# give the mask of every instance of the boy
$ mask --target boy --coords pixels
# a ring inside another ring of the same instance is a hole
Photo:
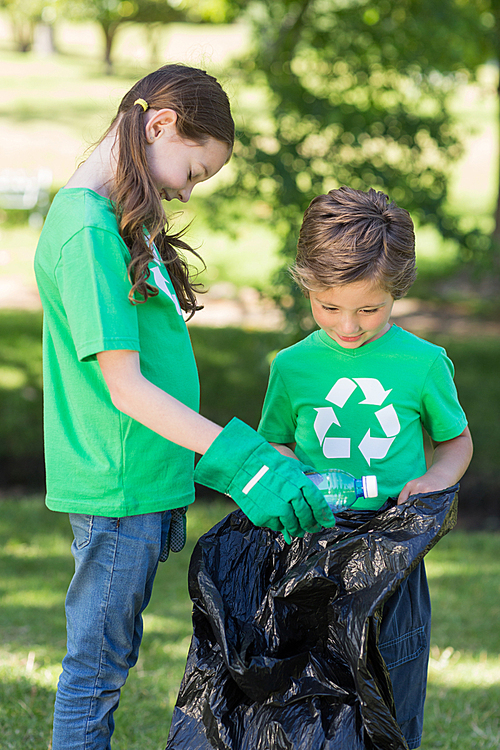
[[[387,201],[387,196],[372,189],[366,193],[344,187],[314,199],[305,213],[292,275],[310,301],[312,314],[319,329],[302,341],[279,353],[273,363],[259,432],[281,452],[293,456],[320,472],[330,468],[342,469],[358,477],[368,474],[377,475],[379,497],[356,501],[357,508],[378,510],[390,497],[405,503],[411,494],[439,491],[459,482],[472,457],[472,443],[465,415],[459,403],[453,381],[453,367],[444,350],[407,332],[389,322],[394,301],[406,295],[415,278],[415,245],[413,225],[408,212]],[[430,603],[423,562],[384,605],[379,645],[391,675],[398,722],[410,749],[418,748],[421,740],[430,632]],[[430,468],[426,467],[422,426],[433,441],[434,452]]]

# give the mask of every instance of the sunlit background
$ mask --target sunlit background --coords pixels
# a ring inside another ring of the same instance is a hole
[[[32,268],[38,236],[51,200],[108,125],[124,92],[139,78],[164,62],[185,62],[215,74],[230,96],[238,130],[234,158],[215,178],[197,188],[191,201],[171,219],[177,228],[192,222],[187,237],[207,263],[200,276],[207,288],[203,309],[189,325],[202,381],[202,413],[223,424],[235,414],[256,427],[273,354],[312,329],[306,306],[287,275],[304,209],[316,194],[342,185],[383,190],[411,213],[416,225],[419,277],[409,296],[395,305],[396,323],[445,347],[456,365],[456,383],[475,438],[475,457],[463,481],[458,529],[429,554],[428,568],[435,613],[428,703],[423,750],[496,748],[500,746],[499,540],[500,356],[500,228],[495,220],[499,181],[498,74],[497,39],[500,27],[500,3],[496,0],[294,0],[123,0],[0,0],[0,594],[0,729],[5,749],[50,748],[51,707],[64,648],[64,594],[72,569],[68,520],[44,509],[41,410],[41,311]],[[168,562],[170,574],[160,573],[147,618],[142,659],[125,687],[116,736],[115,750],[163,749],[190,638],[190,606],[186,582],[189,557],[197,537],[233,507],[201,498],[191,513],[189,548]]]

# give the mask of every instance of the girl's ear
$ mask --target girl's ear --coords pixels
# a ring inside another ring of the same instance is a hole
[[[174,110],[165,108],[160,110],[150,109],[145,113],[145,133],[148,143],[152,143],[164,134],[171,136],[177,134],[176,121],[177,123],[177,114]]]

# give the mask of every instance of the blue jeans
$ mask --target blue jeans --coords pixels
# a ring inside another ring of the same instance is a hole
[[[422,561],[387,601],[384,606],[379,639],[379,648],[390,674],[396,711],[396,718],[410,750],[415,750],[421,743],[430,644],[431,604],[424,564]]]
[[[53,750],[110,750],[110,739],[114,729],[113,714],[118,705],[120,692],[130,669],[136,663],[143,632],[142,613],[149,602],[161,552],[168,535],[171,511],[119,518],[74,514],[69,515],[74,534],[72,550],[75,561],[75,573],[68,590],[66,601],[67,635],[67,654],[63,661],[63,671],[59,680],[54,711]]]

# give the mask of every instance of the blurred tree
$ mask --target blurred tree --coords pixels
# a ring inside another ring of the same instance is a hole
[[[20,52],[28,52],[33,48],[36,25],[42,23],[50,27],[57,14],[56,9],[61,0],[0,0],[0,7],[5,7],[7,11],[11,25],[13,38],[16,49]]]
[[[146,25],[152,49],[152,59],[156,58],[155,48],[158,43],[158,31],[166,24],[180,22],[203,23],[227,23],[232,21],[240,11],[239,5],[228,0],[0,0],[0,6],[7,9],[12,25],[14,41],[18,50],[24,52],[32,49],[36,24],[53,22],[62,17],[76,21],[87,20],[94,21],[101,27],[104,37],[104,60],[108,74],[113,71],[112,50],[118,29],[127,21]]]
[[[152,46],[152,55],[153,59],[157,56],[156,49],[158,42],[158,30],[163,26],[170,23],[191,22],[224,23],[233,20],[238,8],[232,5],[229,0],[60,0],[72,11],[71,16],[79,15],[97,22],[102,28],[105,41],[104,59],[107,71],[111,73],[113,68],[112,57],[112,49],[116,34],[120,26],[127,21],[146,25]]]
[[[455,47],[462,50],[462,60],[468,72],[474,73],[485,62],[494,62],[500,71],[500,0],[460,0],[461,10],[465,18],[461,31],[463,36],[457,40]],[[491,239],[490,254],[495,272],[500,272],[500,160],[499,162],[497,198],[495,213],[495,224]],[[496,89],[497,111],[500,117],[500,75],[498,76]],[[496,126],[500,138],[500,118]],[[500,145],[497,152],[497,158],[500,158]]]
[[[419,225],[433,224],[443,237],[460,242],[463,259],[471,260],[490,246],[479,230],[466,231],[447,208],[447,190],[450,167],[461,154],[459,135],[446,103],[458,84],[487,57],[485,43],[490,21],[479,6],[500,4],[500,0],[397,0],[259,0],[250,5],[247,12],[255,30],[252,51],[233,67],[233,87],[242,92],[251,86],[252,96],[240,96],[244,119],[235,151],[238,156],[231,165],[237,176],[225,195],[244,194],[257,212],[271,220],[279,233],[286,262],[293,257],[302,214],[313,196],[344,184],[361,189],[378,188],[409,210]],[[286,274],[281,274],[277,290],[293,309],[292,287]]]
[[[104,38],[104,62],[109,75],[113,72],[112,50],[118,29],[126,22],[143,23],[153,27],[158,24],[167,24],[186,20],[186,14],[182,7],[182,0],[60,0],[64,7],[63,14],[73,20],[93,20],[101,27]]]
[[[156,66],[159,60],[160,37],[163,26],[167,23],[181,22],[194,23],[231,23],[239,13],[239,9],[229,0],[168,0],[171,9],[166,14],[165,10],[166,0],[139,0],[137,14],[130,19],[137,23],[141,23],[145,25],[147,31],[151,52],[151,65]]]

